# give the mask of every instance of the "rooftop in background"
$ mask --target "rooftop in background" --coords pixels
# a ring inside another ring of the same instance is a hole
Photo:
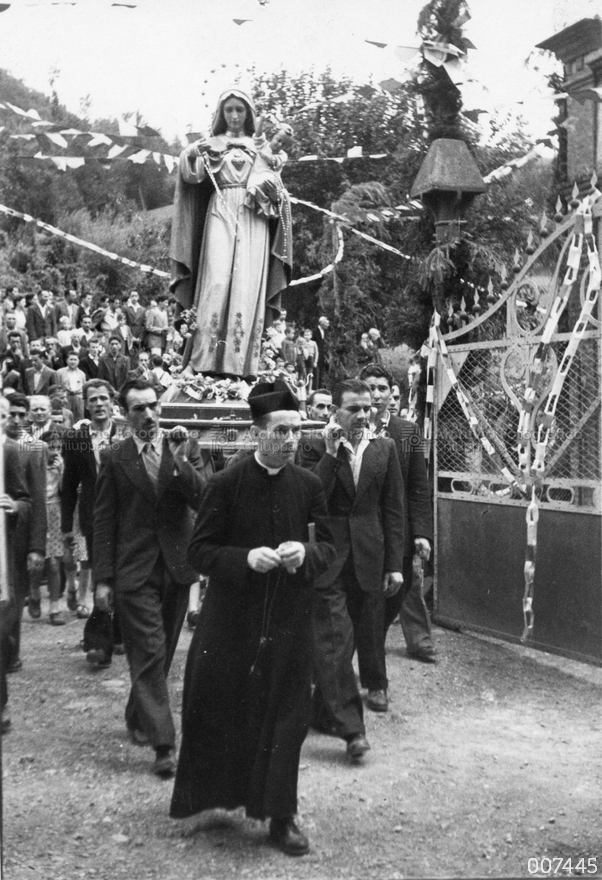
[[[577,58],[588,54],[602,47],[602,19],[597,15],[596,17],[583,19],[555,34],[551,37],[537,44],[537,48],[552,52],[565,63],[570,62]]]

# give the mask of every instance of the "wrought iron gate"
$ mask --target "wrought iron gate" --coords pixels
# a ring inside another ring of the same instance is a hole
[[[458,624],[512,640],[524,637],[523,611],[535,613],[527,642],[532,646],[596,662],[602,662],[602,580],[601,405],[602,337],[598,303],[599,265],[592,223],[597,191],[581,200],[573,196],[569,217],[556,216],[556,226],[542,217],[539,247],[530,236],[523,262],[517,253],[511,284],[503,278],[497,292],[491,284],[486,294],[467,293],[466,302],[452,308],[431,335],[431,363],[435,363],[433,437],[436,528],[435,581],[435,617],[445,623]],[[527,509],[533,520],[527,542]],[[529,596],[528,572],[534,575]]]

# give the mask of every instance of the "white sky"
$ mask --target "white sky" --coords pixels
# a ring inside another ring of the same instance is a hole
[[[416,19],[426,0],[270,0],[263,6],[256,0],[137,0],[137,9],[110,7],[110,0],[79,0],[75,6],[48,5],[50,0],[18,0],[0,15],[0,66],[38,90],[49,94],[49,71],[55,66],[60,72],[55,84],[61,101],[76,113],[83,97],[91,95],[91,117],[112,116],[138,110],[147,122],[169,136],[182,136],[187,129],[206,129],[218,91],[251,65],[266,72],[283,68],[294,74],[314,67],[318,72],[327,66],[365,82],[373,74],[378,80],[401,75],[403,68],[390,49],[379,49],[364,42],[370,39],[397,45],[416,45]],[[537,137],[549,129],[554,109],[552,103],[533,98],[532,89],[542,84],[541,77],[525,69],[524,60],[536,44],[558,31],[559,11],[573,3],[577,19],[593,11],[579,9],[579,4],[602,4],[601,0],[469,0],[472,19],[464,31],[478,49],[469,53],[470,74],[488,87],[487,97],[478,95],[477,106],[508,104],[524,99],[523,112]],[[250,22],[237,27],[232,18],[249,18]]]

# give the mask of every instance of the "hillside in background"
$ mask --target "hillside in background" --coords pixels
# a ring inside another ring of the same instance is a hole
[[[398,84],[391,93],[344,78],[334,79],[329,70],[291,77],[285,72],[255,76],[254,97],[259,110],[287,117],[295,129],[295,142],[282,178],[292,196],[343,216],[344,256],[333,272],[318,280],[290,288],[282,300],[292,320],[311,327],[321,312],[333,318],[332,359],[335,375],[352,371],[360,333],[377,325],[389,345],[418,347],[426,337],[433,306],[434,291],[442,289],[448,302],[465,297],[470,309],[472,290],[499,282],[501,263],[509,265],[551,198],[552,168],[538,160],[491,184],[470,210],[461,243],[440,254],[433,247],[433,221],[426,210],[412,216],[395,209],[407,203],[409,191],[429,146],[429,125],[418,83]],[[175,175],[151,160],[138,164],[119,157],[107,162],[107,144],[90,145],[91,136],[69,137],[67,147],[56,144],[26,118],[4,109],[0,113],[0,202],[126,258],[169,271],[168,249]],[[144,300],[168,289],[166,280],[126,266],[16,219],[0,214],[0,286],[16,285],[28,292],[42,286],[58,291],[69,287],[99,295],[106,292],[123,294],[136,287]],[[44,96],[0,70],[0,100],[37,113],[54,124],[51,133],[67,128],[107,134],[114,143],[176,155],[182,145],[169,145],[156,133],[134,138],[120,137],[117,120],[91,120],[68,111],[55,96]],[[294,279],[308,278],[331,264],[338,245],[331,219],[308,206],[296,205],[293,212]],[[468,114],[457,119],[457,133],[466,141],[483,175],[529,151],[531,145],[515,121],[492,120],[489,142]],[[61,172],[52,162],[33,158],[36,154],[87,157],[84,166]],[[349,227],[372,236],[400,253],[388,251],[349,232]],[[346,159],[348,149],[363,149],[362,158]],[[310,154],[319,157],[316,161],[295,161]],[[36,134],[28,140],[10,136]],[[129,118],[141,127],[144,120]]]

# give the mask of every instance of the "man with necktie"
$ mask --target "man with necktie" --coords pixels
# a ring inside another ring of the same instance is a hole
[[[96,588],[96,603],[100,609],[109,612],[116,606],[122,630],[131,679],[131,690],[125,713],[127,727],[134,742],[141,745],[149,743],[155,750],[154,772],[161,777],[171,775],[175,766],[175,730],[168,697],[167,676],[187,608],[189,587],[198,577],[186,560],[193,524],[192,512],[197,510],[204,478],[202,474],[203,462],[197,442],[188,439],[186,429],[179,427],[166,434],[159,427],[160,406],[155,389],[150,382],[138,379],[126,383],[122,390],[122,401],[132,435],[102,453],[94,512],[93,569]]]

